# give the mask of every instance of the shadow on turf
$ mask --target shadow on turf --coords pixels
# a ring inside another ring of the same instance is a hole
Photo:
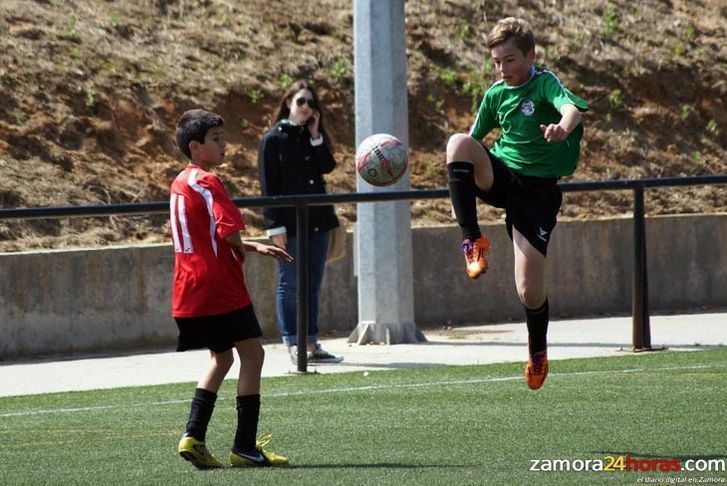
[[[429,345],[433,344],[438,345],[477,346],[487,347],[490,346],[496,346],[521,347],[525,346],[525,342],[485,341],[470,341],[454,339],[448,340],[431,340],[426,343],[421,343],[424,345]],[[572,343],[562,342],[549,342],[549,347],[554,348],[560,347],[569,348],[587,347],[596,348],[611,348],[618,349],[620,348],[629,349],[634,345],[630,343],[576,342]],[[668,343],[668,349],[691,349],[695,350],[719,348],[724,346],[721,344],[676,344]]]
[[[463,468],[474,467],[472,466],[464,465],[442,464],[411,464],[389,463],[372,463],[370,464],[319,464],[289,465],[284,468],[286,469],[377,469],[381,468],[386,469],[410,469],[433,468],[441,469],[458,468]]]

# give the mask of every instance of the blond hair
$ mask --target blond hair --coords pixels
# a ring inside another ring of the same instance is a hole
[[[526,54],[535,47],[534,35],[530,26],[525,20],[513,17],[507,17],[497,22],[497,23],[487,36],[487,47],[491,49],[514,38],[514,43],[516,47]]]

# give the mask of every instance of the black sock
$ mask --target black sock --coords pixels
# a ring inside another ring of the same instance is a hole
[[[185,435],[191,436],[200,441],[205,441],[207,427],[213,412],[217,394],[208,390],[197,388],[194,396],[192,400],[189,418],[186,428]]]
[[[531,355],[538,352],[547,350],[547,340],[546,338],[549,320],[549,305],[547,297],[543,304],[537,309],[530,309],[525,307],[527,326],[529,337],[528,341],[529,345],[529,351]]]
[[[233,450],[241,452],[248,452],[255,449],[258,422],[259,418],[260,404],[260,394],[237,397],[237,411],[238,421]]]
[[[449,183],[450,196],[453,208],[464,239],[469,239],[473,241],[478,238],[481,234],[477,219],[474,171],[474,165],[469,162],[456,161],[447,164],[447,168]]]

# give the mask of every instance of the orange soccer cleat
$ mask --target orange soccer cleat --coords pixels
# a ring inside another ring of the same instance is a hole
[[[472,242],[469,238],[464,240],[462,246],[465,258],[467,275],[472,279],[476,279],[487,271],[488,265],[486,256],[490,248],[490,243],[485,235],[482,235]]]
[[[530,355],[525,371],[525,377],[529,388],[535,390],[539,389],[543,384],[548,373],[548,366],[547,351],[542,351]]]

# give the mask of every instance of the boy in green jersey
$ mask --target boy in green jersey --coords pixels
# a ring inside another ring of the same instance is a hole
[[[491,244],[480,231],[476,210],[476,199],[506,210],[506,222],[508,233],[513,242],[515,281],[519,297],[525,309],[529,339],[529,358],[525,373],[528,386],[533,390],[541,387],[548,371],[546,334],[549,318],[548,302],[545,286],[545,260],[548,244],[562,200],[557,180],[575,171],[579,156],[579,144],[582,137],[581,112],[588,109],[587,104],[564,87],[552,72],[535,68],[535,43],[531,27],[522,19],[510,17],[499,21],[486,38],[500,80],[487,89],[470,134],[454,134],[448,141],[446,156],[452,206],[463,235],[463,248],[468,276],[474,280],[487,270],[487,254]],[[488,151],[479,142],[494,128],[500,128],[500,137]]]

